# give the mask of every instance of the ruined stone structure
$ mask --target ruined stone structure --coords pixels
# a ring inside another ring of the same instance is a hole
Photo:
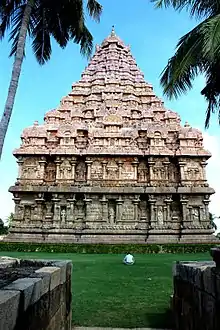
[[[212,155],[203,148],[203,140],[201,132],[187,124],[181,127],[179,115],[165,108],[163,102],[154,94],[152,86],[146,82],[127,46],[116,36],[114,31],[105,39],[101,45],[96,47],[95,53],[83,74],[80,81],[74,84],[69,95],[63,98],[59,107],[46,113],[43,126],[35,122],[33,126],[25,129],[21,137],[22,141],[20,148],[15,150],[14,154],[18,161],[19,171],[17,182],[10,190],[14,195],[15,209],[15,217],[8,240],[32,240],[84,242],[183,242],[211,240],[213,231],[210,225],[208,208],[210,195],[215,192],[208,185],[205,173],[206,161]]]

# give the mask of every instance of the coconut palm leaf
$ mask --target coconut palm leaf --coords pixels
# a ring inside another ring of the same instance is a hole
[[[181,38],[177,46],[177,50],[174,56],[169,60],[167,65],[163,72],[162,71],[161,83],[164,89],[164,93],[170,98],[177,98],[181,93],[186,93],[188,89],[192,88],[192,82],[193,80],[199,72],[202,72],[203,65],[202,64],[201,52],[203,43],[203,37],[201,33],[201,28],[202,27],[198,26]]]
[[[166,7],[170,6],[179,11],[185,9],[189,11],[191,16],[199,18],[205,18],[202,22],[197,25],[194,29],[181,38],[177,46],[176,52],[173,57],[169,61],[162,73],[161,82],[165,93],[169,98],[178,97],[192,88],[192,83],[195,77],[199,74],[205,74],[206,83],[201,93],[205,98],[208,104],[206,114],[205,127],[208,128],[211,116],[211,114],[217,112],[220,125],[220,80],[219,76],[220,64],[220,0],[212,1],[214,0],[152,0],[157,7]]]

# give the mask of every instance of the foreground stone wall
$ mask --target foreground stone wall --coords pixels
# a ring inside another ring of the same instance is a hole
[[[175,264],[173,273],[174,277],[174,286],[173,309],[175,324],[175,330],[220,330],[220,269],[216,267],[214,262],[181,262]]]
[[[71,276],[72,266],[71,262],[65,261],[16,260],[12,260],[0,260],[0,271],[4,267],[4,272],[8,272],[12,278],[18,274],[18,279],[8,284],[6,279],[0,278],[0,330],[16,330],[20,329],[25,330],[71,330]],[[29,276],[24,278],[25,274],[29,274]],[[4,287],[4,280],[6,284]]]

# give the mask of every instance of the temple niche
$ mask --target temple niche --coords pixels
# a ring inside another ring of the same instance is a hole
[[[209,207],[210,195],[215,192],[209,187],[206,177],[206,167],[210,154],[203,146],[202,134],[187,123],[182,127],[178,114],[165,108],[164,104],[154,93],[152,86],[146,82],[129,49],[113,31],[96,49],[95,53],[79,81],[74,83],[69,94],[63,98],[57,108],[47,112],[42,125],[37,122],[23,130],[21,147],[14,151],[18,166],[18,177],[14,186],[10,187],[15,205],[14,220],[7,239],[17,241],[76,242],[84,243],[99,242],[117,243],[124,242],[140,243],[165,242],[200,242],[213,240],[213,230],[209,221]]]

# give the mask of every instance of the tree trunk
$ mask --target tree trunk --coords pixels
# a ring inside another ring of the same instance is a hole
[[[27,3],[22,20],[17,47],[14,60],[12,72],[11,79],[9,87],[8,94],[0,124],[0,161],[1,159],[4,142],[8,128],[15,100],[21,69],[24,56],[25,45],[30,17],[34,0],[29,0]]]

